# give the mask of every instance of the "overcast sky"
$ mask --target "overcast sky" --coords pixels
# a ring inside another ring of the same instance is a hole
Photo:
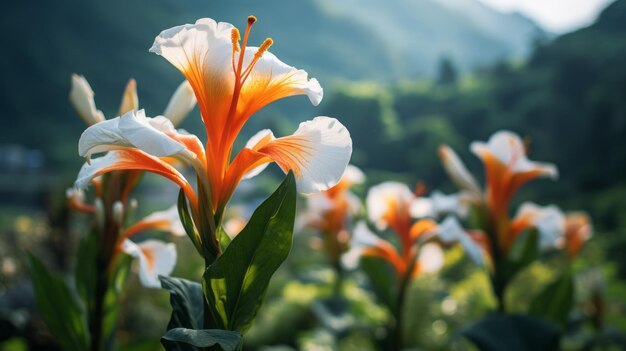
[[[588,25],[592,23],[604,7],[615,0],[479,0],[500,10],[508,12],[513,11],[518,11],[528,16],[540,24],[543,28],[555,33],[563,33],[577,29]]]

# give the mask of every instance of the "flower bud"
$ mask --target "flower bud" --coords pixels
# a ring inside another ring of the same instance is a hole
[[[88,125],[92,125],[104,121],[105,118],[102,112],[96,109],[94,98],[94,93],[86,79],[82,76],[73,73],[72,78],[72,85],[69,97],[71,103],[79,115]]]
[[[197,101],[192,88],[189,82],[185,79],[176,90],[170,100],[163,114],[165,116],[171,120],[174,125],[179,125],[195,106]]]

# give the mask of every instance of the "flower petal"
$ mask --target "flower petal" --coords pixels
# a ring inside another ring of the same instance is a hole
[[[198,102],[204,123],[212,128],[207,128],[207,132],[216,133],[208,136],[218,141],[218,136],[224,128],[233,93],[235,78],[232,66],[232,57],[233,49],[231,39],[231,32],[234,28],[231,24],[222,22],[218,23],[212,19],[204,18],[197,21],[194,25],[188,24],[171,28],[159,33],[149,51],[162,56],[182,72],[192,86]]]
[[[177,204],[165,210],[154,212],[129,227],[124,231],[123,236],[127,238],[133,235],[146,230],[158,230],[170,233],[177,236],[185,236],[186,233],[179,216]]]
[[[446,145],[442,145],[439,149],[439,157],[441,158],[444,168],[451,179],[461,190],[465,190],[472,194],[474,194],[478,197],[480,197],[481,191],[480,187],[472,174],[471,174],[453,149]]]
[[[398,217],[402,216],[402,212],[408,212],[412,201],[414,200],[414,195],[406,184],[388,181],[390,182],[384,182],[371,188],[368,193],[366,200],[369,220],[376,224],[379,229],[384,229],[398,220]]]
[[[283,137],[270,141],[265,145],[258,149],[259,153],[266,155],[277,163],[285,172],[292,170],[295,174],[298,190],[301,192],[308,193],[326,190],[337,184],[341,178],[348,164],[352,151],[352,141],[348,131],[338,120],[328,117],[317,117],[310,121],[303,122],[292,136]]]
[[[136,82],[134,79],[130,79],[126,87],[124,92],[119,110],[119,115],[122,115],[128,112],[137,111],[139,106],[137,91],[136,86]]]
[[[94,99],[94,93],[84,76],[73,74],[72,77],[72,85],[69,98],[73,106],[80,116],[88,125],[92,125],[104,121],[105,117],[101,111],[97,110]]]
[[[161,286],[158,276],[160,275],[168,276],[173,271],[177,257],[175,245],[172,243],[165,243],[161,241],[153,240],[147,240],[137,244],[127,238],[122,244],[122,250],[128,254],[139,259],[139,274],[140,280],[145,287],[160,288]]]
[[[539,245],[540,249],[544,250],[556,247],[558,243],[565,231],[565,215],[556,205],[542,206],[529,202],[525,202],[519,208],[513,221],[512,225],[517,234],[526,229],[533,227],[537,229],[539,233]]]
[[[441,248],[438,244],[432,243],[427,243],[420,247],[418,258],[418,264],[416,268],[419,268],[419,272],[428,273],[436,273],[444,266],[445,260],[444,254]]]
[[[79,172],[75,184],[76,188],[83,189],[87,187],[94,177],[116,170],[138,170],[152,172],[163,176],[171,180],[177,184],[183,189],[193,206],[197,203],[197,198],[193,189],[184,177],[174,168],[165,162],[157,158],[135,149],[128,150],[117,150],[109,152],[104,156],[92,160],[91,163],[85,163]]]
[[[269,103],[290,96],[306,94],[311,102],[315,107],[320,103],[323,97],[323,90],[317,80],[313,78],[309,80],[307,72],[288,65],[279,60],[274,54],[265,51],[255,64],[250,74],[242,88],[241,102],[244,110],[253,113]],[[244,58],[244,67],[248,66],[257,52],[258,47],[247,47]]]
[[[166,117],[171,121],[174,126],[178,126],[193,109],[197,102],[197,100],[194,94],[193,89],[189,82],[185,79],[178,87],[171,98],[163,114]]]
[[[553,178],[558,178],[558,173],[557,169],[553,164],[530,161],[526,155],[526,150],[524,144],[518,135],[509,131],[499,131],[492,135],[487,143],[479,142],[473,142],[470,147],[472,151],[484,161],[489,154],[505,165],[514,173],[539,172],[536,176],[543,176]]]
[[[136,148],[156,157],[177,156],[192,162],[197,158],[202,160],[204,154],[201,143],[196,137],[176,131],[170,121],[165,116],[158,116],[154,118],[147,118],[143,110],[135,112],[130,111],[122,116],[93,125],[83,132],[79,141],[79,154],[88,159],[95,153],[121,149]]]
[[[476,265],[481,266],[484,264],[483,254],[483,250],[479,244],[472,240],[470,236],[461,226],[457,219],[449,215],[441,224],[439,224],[437,232],[438,236],[443,243],[460,243],[469,257],[473,260]]]

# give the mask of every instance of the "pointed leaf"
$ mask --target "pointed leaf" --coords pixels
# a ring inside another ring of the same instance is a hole
[[[78,299],[78,294],[72,292],[61,278],[50,273],[38,259],[32,255],[28,254],[31,276],[34,287],[37,307],[40,314],[51,332],[66,350],[88,350],[88,328],[84,308]]]
[[[198,232],[197,232],[191,216],[189,212],[189,208],[186,197],[182,188],[179,193],[178,200],[178,210],[180,219],[184,229],[189,238],[190,238],[196,249],[202,256],[204,253]]]
[[[554,325],[534,317],[521,315],[513,315],[493,314],[460,331],[460,334],[464,336],[474,343],[481,351],[499,351],[503,350],[512,351],[524,351],[528,350],[539,351],[551,351],[559,349],[559,340],[560,336],[559,329]]]
[[[167,330],[178,328],[202,329],[204,317],[203,305],[204,307],[202,286],[198,283],[179,278],[160,276],[162,287],[170,292],[170,301],[172,308],[172,313]]]
[[[277,190],[257,208],[247,225],[232,241],[222,255],[217,258],[206,270],[203,279],[203,286],[213,319],[219,328],[238,331],[244,333],[250,326],[262,302],[271,277],[288,255],[292,243],[295,214],[296,196],[295,179],[291,171]]]
[[[209,329],[197,330],[182,328],[175,328],[170,330],[162,337],[163,343],[167,350],[171,350],[168,346],[170,342],[187,344],[199,348],[206,348],[214,345],[218,345],[225,351],[235,351],[241,349],[242,341],[242,337],[240,333],[233,331],[214,329]]]
[[[566,326],[570,310],[574,302],[574,284],[572,274],[568,268],[565,273],[549,284],[532,302],[529,308],[529,312],[534,315],[558,324],[562,327]]]
[[[392,266],[385,260],[378,257],[364,256],[360,258],[360,267],[367,275],[370,281],[373,290],[380,302],[384,304],[390,311],[395,311],[397,290],[396,292],[395,289],[398,285],[396,274]]]

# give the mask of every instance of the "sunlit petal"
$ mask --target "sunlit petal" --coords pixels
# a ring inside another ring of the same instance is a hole
[[[547,249],[555,247],[565,232],[565,216],[561,210],[555,205],[541,206],[533,203],[527,202],[520,206],[513,221],[512,226],[514,234],[518,234],[527,229],[536,228],[539,233],[539,245],[541,249]]]
[[[444,266],[445,260],[444,254],[441,248],[438,244],[432,243],[428,243],[420,247],[417,264],[417,268],[419,269],[419,272],[428,273],[436,273]]]
[[[444,168],[451,179],[459,188],[459,189],[467,191],[480,197],[481,191],[480,187],[474,177],[468,170],[454,150],[445,144],[439,147],[439,155],[442,161]]]
[[[259,153],[266,155],[277,163],[285,172],[292,170],[296,178],[298,192],[308,193],[326,190],[337,184],[341,178],[348,164],[352,150],[352,141],[346,128],[337,119],[326,117],[317,117],[312,120],[301,123],[299,127],[293,135],[272,140],[258,149]]]
[[[174,126],[178,126],[193,109],[197,102],[197,100],[194,94],[193,89],[189,82],[185,79],[178,87],[171,98],[163,114],[166,117],[171,121]]]
[[[72,85],[70,93],[70,101],[81,118],[85,121],[87,125],[92,125],[104,121],[105,117],[101,111],[97,110],[94,100],[94,93],[86,79],[82,75],[72,74]]]
[[[282,62],[273,54],[266,51],[258,60],[254,66],[242,89],[241,103],[242,110],[249,113],[253,113],[269,103],[285,97],[297,95],[307,95],[312,104],[316,106],[320,103],[323,97],[323,90],[317,80],[313,78],[309,79],[306,71],[297,69]],[[244,58],[244,67],[248,66],[259,49],[255,47],[247,47]]]
[[[130,79],[126,87],[123,95],[119,110],[119,115],[122,115],[128,112],[137,111],[139,107],[138,97],[137,93],[136,82],[134,79]]]
[[[437,231],[439,239],[444,243],[459,243],[464,249],[466,253],[477,265],[482,266],[484,263],[483,254],[483,250],[479,244],[472,240],[470,236],[462,227],[456,218],[450,216],[445,218],[443,222],[439,224]]]
[[[118,150],[109,152],[104,156],[92,160],[91,163],[85,163],[79,172],[75,183],[75,187],[82,189],[86,188],[93,178],[106,173],[116,170],[138,170],[152,172],[163,176],[173,181],[182,188],[189,199],[193,203],[197,203],[197,199],[194,190],[184,177],[174,168],[165,162],[157,158],[135,149],[129,150]]]
[[[138,258],[139,264],[139,274],[140,280],[145,287],[160,288],[161,286],[159,279],[159,275],[168,276],[173,271],[177,257],[175,245],[172,243],[166,243],[155,240],[147,240],[137,244],[126,238],[122,245],[122,250],[133,257]]]
[[[414,198],[413,194],[406,184],[395,182],[385,182],[371,188],[368,193],[366,201],[367,205],[369,219],[376,224],[379,229],[384,229],[398,221],[405,211],[407,215],[411,204]]]
[[[487,143],[479,142],[473,142],[471,145],[471,151],[484,160],[486,156],[490,155],[503,164],[514,173],[538,172],[537,176],[541,176],[553,178],[558,177],[558,172],[556,168],[553,164],[530,161],[526,155],[526,150],[524,144],[518,135],[509,131],[499,131],[492,135]]]

